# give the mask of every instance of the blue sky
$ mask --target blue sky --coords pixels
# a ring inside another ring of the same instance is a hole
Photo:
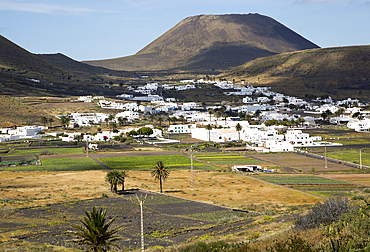
[[[236,14],[259,13],[273,18],[321,47],[329,47],[353,45],[370,45],[370,0],[103,0],[13,0],[0,0],[0,34],[32,53],[62,53],[76,60],[106,59],[132,55],[138,51],[186,17],[201,14]]]

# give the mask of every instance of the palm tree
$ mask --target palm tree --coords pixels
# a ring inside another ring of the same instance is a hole
[[[211,107],[208,111],[210,117],[210,121],[211,121],[212,113],[213,115],[214,111]]]
[[[106,122],[106,126],[108,127],[109,119],[108,117],[103,120]]]
[[[163,161],[158,161],[155,166],[153,172],[152,170],[151,175],[153,178],[154,176],[156,180],[158,179],[160,183],[160,191],[162,194],[162,179],[165,180],[169,177],[170,172],[169,171],[164,165]]]
[[[121,179],[118,184],[121,184],[122,186],[122,192],[124,192],[124,186],[125,178],[128,177],[129,177],[127,173],[126,175],[126,171],[120,171],[120,177]]]
[[[168,115],[167,120],[170,127],[171,124],[171,120],[173,119],[169,116]]]
[[[123,117],[118,117],[117,119],[119,123],[120,126],[124,126],[122,125],[124,124]]]
[[[106,182],[108,182],[111,186],[111,191],[115,193],[117,193],[117,185],[121,183],[124,189],[124,181],[127,173],[116,170],[114,170],[109,172],[108,172],[105,178]]]
[[[80,245],[84,245],[88,246],[87,251],[100,252],[104,252],[109,250],[113,247],[122,250],[115,242],[122,239],[116,234],[121,230],[122,226],[111,228],[112,223],[116,217],[115,217],[108,222],[105,217],[106,213],[106,209],[104,210],[102,209],[98,210],[93,206],[93,212],[85,211],[86,217],[79,221],[83,224],[81,225],[72,224],[71,227],[76,228],[78,231],[71,231],[70,235],[77,238],[73,241]]]
[[[217,120],[222,116],[222,112],[220,111],[216,111],[215,115],[217,119]]]
[[[241,127],[240,123],[237,123],[235,127],[238,132],[239,140],[240,142],[240,132],[242,129],[242,125]]]
[[[163,122],[163,118],[159,116],[157,119],[157,122],[158,120],[160,127],[161,125],[162,120]]]
[[[209,142],[210,140],[210,132],[212,129],[212,127],[209,123],[208,126],[207,124],[205,128],[207,128],[205,129],[209,131]]]
[[[180,115],[179,119],[183,122],[181,123],[184,124],[185,118],[183,115]]]

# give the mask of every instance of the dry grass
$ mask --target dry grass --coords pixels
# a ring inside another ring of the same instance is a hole
[[[273,205],[288,206],[306,204],[313,204],[322,200],[318,198],[295,190],[267,183],[239,174],[231,173],[209,172],[195,172],[194,177],[195,188],[192,192],[190,188],[190,171],[173,171],[170,175],[169,179],[164,182],[163,189],[167,193],[171,195],[194,200],[226,206],[234,208],[243,208],[250,204],[265,205]],[[131,172],[130,175],[135,177],[127,178],[127,188],[134,187],[138,187],[155,191],[159,191],[159,182],[155,181],[150,175],[150,171],[146,172]]]
[[[334,179],[346,181],[354,183],[359,184],[366,186],[370,186],[370,174],[327,174],[321,176],[324,177],[331,179]]]
[[[262,205],[266,207],[279,205],[279,207],[283,209],[288,206],[307,204],[313,204],[322,200],[308,194],[284,187],[263,182],[240,174],[213,172],[194,172],[195,188],[192,192],[190,188],[190,171],[172,171],[168,180],[165,181],[163,188],[167,194],[184,198],[236,208],[247,208],[250,204],[258,205]],[[2,171],[0,181],[0,199],[12,199],[17,201],[3,203],[14,208],[23,207],[27,207],[94,198],[101,197],[102,193],[109,193],[109,186],[104,179],[106,171],[60,172],[10,172]],[[131,171],[128,178],[126,179],[125,188],[130,189],[140,188],[159,192],[159,182],[154,180],[151,176],[149,171]]]
[[[107,192],[108,186],[105,182],[104,179],[106,172],[102,171],[65,172],[12,172],[2,171],[0,181],[0,199],[11,199],[13,201],[2,204],[3,205],[11,206],[15,208],[36,206],[40,205],[53,204],[59,202],[67,202],[73,200],[83,200],[102,196],[100,195]]]
[[[63,114],[74,113],[78,112],[81,113],[113,113],[113,111],[108,111],[99,107],[98,108],[96,103],[73,102],[67,101],[63,102],[63,100],[54,100],[50,98],[45,98],[49,100],[47,101],[49,102],[42,101],[44,102],[36,102],[32,104],[32,107],[34,107],[43,111],[49,115],[52,116]]]

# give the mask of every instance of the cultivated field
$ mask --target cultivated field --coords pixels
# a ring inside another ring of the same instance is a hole
[[[249,155],[253,158],[256,158],[284,168],[297,170],[295,171],[310,172],[314,171],[317,172],[345,172],[352,171],[353,168],[343,165],[335,163],[328,162],[328,169],[325,168],[325,162],[323,158],[319,159],[308,157],[294,153],[271,153],[267,154],[255,154]]]
[[[197,153],[193,156],[200,160],[213,165],[223,167],[227,167],[229,168],[235,165],[253,164],[257,164],[261,165],[262,164],[267,165],[267,163],[265,162],[250,158],[240,155],[236,154],[218,153]]]
[[[287,186],[298,190],[322,197],[328,198],[331,197],[348,197],[353,196],[360,192],[364,187],[343,181],[330,179],[325,177],[309,175],[278,175],[272,174],[270,175],[262,175],[258,176],[258,178],[271,183]]]
[[[182,155],[163,155],[161,156],[147,156],[115,157],[99,158],[100,162],[101,161],[110,167],[114,169],[133,170],[151,170],[155,166],[157,161],[163,161],[163,162],[167,168],[181,170],[186,169],[190,169],[191,161],[189,157]],[[194,169],[205,170],[215,170],[218,168],[211,165],[205,164],[195,160],[193,162]]]
[[[370,186],[370,174],[326,174],[320,176],[331,179],[334,179],[346,181],[360,185],[366,186]]]

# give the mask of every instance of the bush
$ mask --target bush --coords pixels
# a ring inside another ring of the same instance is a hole
[[[288,238],[288,240],[284,241],[276,242],[274,245],[269,248],[266,247],[266,252],[314,252],[319,250],[313,248],[315,244],[311,244],[299,237],[300,236],[295,235]]]
[[[358,208],[354,208],[347,213],[342,215],[340,219],[346,226],[346,230],[344,230],[348,233],[344,236],[348,237],[348,236],[352,237],[354,241],[355,241],[357,246],[360,245],[360,247],[366,246],[370,241],[370,218],[368,212],[362,209]]]
[[[57,153],[56,152],[52,152],[49,150],[43,150],[39,152],[39,155],[56,155]]]
[[[202,242],[200,242],[190,245],[187,246],[178,250],[180,252],[203,252],[222,251],[226,251],[228,250],[226,249],[231,247],[231,245],[225,242],[221,241],[217,241],[215,242],[208,243]]]
[[[314,205],[310,211],[305,215],[297,215],[294,222],[295,226],[294,228],[298,230],[303,230],[318,227],[322,224],[323,225],[327,225],[332,223],[338,221],[340,216],[345,213],[349,212],[349,211],[355,207],[350,203],[348,199],[344,198],[331,198],[327,200],[322,203],[318,203]]]

